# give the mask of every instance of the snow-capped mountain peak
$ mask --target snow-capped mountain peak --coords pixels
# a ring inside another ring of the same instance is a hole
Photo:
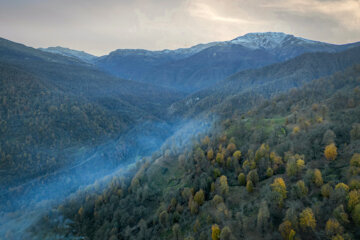
[[[230,41],[229,42],[233,44],[238,44],[248,48],[255,49],[261,49],[259,48],[268,49],[272,49],[280,47],[286,42],[290,40],[290,41],[294,41],[298,42],[301,41],[309,43],[314,41],[311,41],[306,39],[298,38],[292,35],[287,34],[280,32],[265,32],[263,33],[249,33],[243,36],[238,37]]]

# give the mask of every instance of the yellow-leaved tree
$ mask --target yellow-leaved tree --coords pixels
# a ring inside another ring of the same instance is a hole
[[[337,152],[337,148],[334,143],[327,145],[325,149],[324,154],[327,160],[328,160],[332,161],[336,159],[338,153]]]
[[[211,233],[212,240],[219,240],[220,238],[220,229],[218,225],[217,224],[213,224],[211,230],[212,228],[212,235]]]
[[[306,231],[309,229],[310,229],[314,230],[316,226],[316,221],[313,212],[311,208],[306,208],[300,213],[299,220],[301,228],[305,231]]]

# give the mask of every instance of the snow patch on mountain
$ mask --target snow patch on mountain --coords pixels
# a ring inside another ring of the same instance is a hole
[[[83,51],[80,51],[62,47],[58,46],[56,47],[42,48],[38,48],[43,51],[61,55],[69,57],[74,58],[81,60],[85,62],[91,63],[93,60],[97,58],[96,56],[89,54]]]
[[[317,42],[309,40],[303,38],[299,38],[292,35],[287,34],[280,32],[266,32],[264,33],[249,33],[243,36],[238,37],[230,41],[229,42],[229,43],[234,44],[238,44],[248,48],[255,49],[273,49],[281,47],[286,43],[297,44],[313,44]]]

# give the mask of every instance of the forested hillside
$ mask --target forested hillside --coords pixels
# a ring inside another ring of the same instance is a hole
[[[360,62],[360,47],[356,47],[339,53],[307,53],[293,59],[261,68],[243,71],[235,74],[219,82],[212,87],[200,91],[190,95],[184,99],[173,104],[170,108],[170,113],[174,116],[196,116],[202,113],[216,112],[217,114],[226,115],[233,113],[233,105],[238,107],[234,110],[240,113],[244,113],[252,107],[280,93],[285,92],[293,88],[300,87],[306,83],[318,78],[328,76]]]
[[[63,204],[54,209],[30,230],[46,239],[56,236],[78,237],[88,239],[289,239],[330,239],[335,240],[360,238],[360,121],[360,66],[356,65],[347,70],[309,83],[299,88],[262,102],[243,114],[235,114],[226,119],[221,119],[209,135],[198,135],[194,140],[192,147],[185,150],[170,146],[165,147],[159,156],[144,159],[128,175],[114,176],[110,184],[105,183],[102,189],[101,182],[79,192]],[[236,113],[238,104],[228,106]]]
[[[147,136],[154,136],[158,139],[165,139],[170,133],[170,128],[164,120],[164,110],[173,102],[181,98],[183,94],[163,88],[121,79],[108,75],[90,65],[75,59],[45,52],[21,45],[4,39],[0,39],[0,131],[1,135],[0,144],[0,188],[3,192],[0,197],[1,201],[9,188],[22,184],[26,180],[45,175],[60,169],[69,167],[74,161],[80,162],[79,150],[83,147],[93,147],[108,141],[117,141],[120,136],[131,131],[132,138],[138,135]],[[130,156],[140,150],[131,148],[138,148],[138,143],[130,139],[122,147]],[[160,143],[148,144],[154,146]],[[71,156],[76,153],[76,159]]]

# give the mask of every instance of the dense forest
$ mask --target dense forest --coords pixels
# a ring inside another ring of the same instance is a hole
[[[347,240],[360,239],[360,43],[341,45],[328,44],[299,38],[281,33],[256,33],[243,36],[230,41],[204,44],[185,49],[155,51],[122,49],[101,57],[65,48],[36,49],[0,38],[0,239],[127,239],[210,239],[214,240],[251,239],[274,239],[297,240],[316,239]]]
[[[45,239],[58,234],[86,239],[288,239],[358,239],[360,235],[360,122],[360,65],[334,75],[316,80],[301,87],[268,100],[241,115],[235,114],[227,119],[220,119],[211,133],[194,135],[191,146],[185,150],[169,145],[151,157],[144,158],[126,175],[113,176],[107,183],[99,183],[82,190],[48,213],[32,229],[33,233],[40,234]]]

